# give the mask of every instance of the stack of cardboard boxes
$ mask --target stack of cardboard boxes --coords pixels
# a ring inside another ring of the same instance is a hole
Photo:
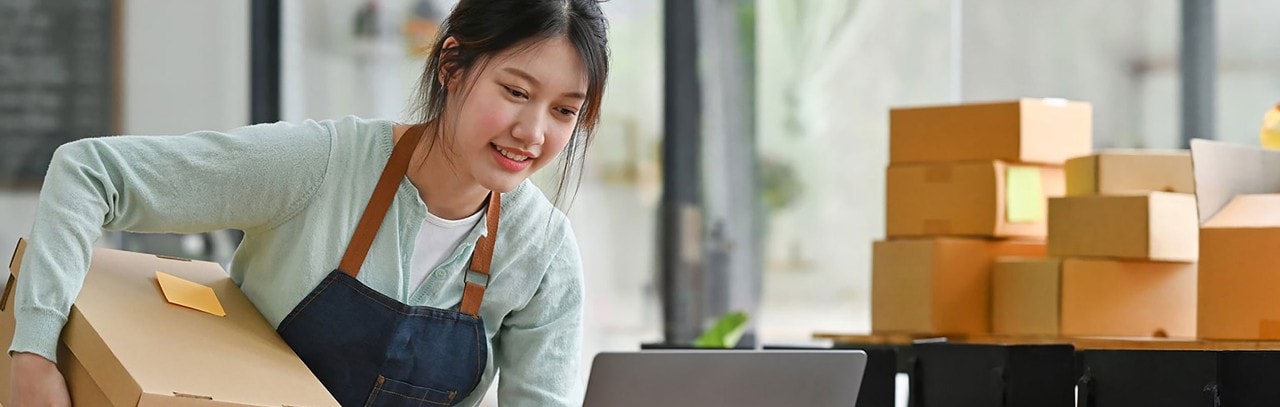
[[[1190,155],[1185,152],[1115,151],[1071,159],[1066,164],[1067,196],[1050,199],[1048,217],[1048,258],[997,258],[993,278],[993,332],[1000,334],[1080,336],[1153,336],[1194,337],[1196,332],[1196,293],[1198,245],[1196,207]]]
[[[991,269],[997,256],[1044,256],[1047,227],[1047,198],[1065,194],[1064,164],[1067,159],[1092,152],[1091,105],[1057,99],[1024,99],[1006,102],[896,109],[890,112],[890,164],[887,171],[886,240],[874,243],[872,282],[872,330],[879,333],[980,334],[991,331]]]

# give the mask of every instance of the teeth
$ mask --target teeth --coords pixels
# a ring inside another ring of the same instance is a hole
[[[495,145],[495,148],[505,157],[510,159],[514,161],[520,162],[529,158],[527,156],[515,154],[507,151]]]

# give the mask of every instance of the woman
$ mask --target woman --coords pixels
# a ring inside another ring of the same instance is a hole
[[[228,228],[246,232],[231,267],[231,276],[342,405],[478,404],[498,371],[503,372],[497,395],[504,405],[568,405],[577,404],[583,287],[579,252],[568,221],[527,178],[565,152],[565,170],[576,163],[593,132],[608,71],[607,24],[595,0],[461,0],[443,25],[419,85],[417,126],[354,118],[297,124],[280,123],[167,137],[122,136],[75,141],[57,149],[46,178],[16,294],[16,334],[11,346],[14,406],[69,404],[65,383],[53,362],[58,336],[87,269],[91,245],[102,229],[188,233]]]

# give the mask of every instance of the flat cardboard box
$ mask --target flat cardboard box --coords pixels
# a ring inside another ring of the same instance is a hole
[[[1009,101],[890,109],[890,164],[986,160],[1001,160],[1011,162],[1048,164],[1061,166],[1067,159],[1092,153],[1092,108],[1089,103],[1068,101],[1061,99],[1024,99]]]
[[[1200,224],[1200,265],[1199,282],[1198,337],[1209,339],[1272,340],[1280,339],[1280,276],[1280,152],[1205,140],[1193,140],[1191,146]]]
[[[1067,196],[1110,195],[1129,195],[1153,192],[1170,192],[1194,194],[1194,184],[1191,159],[1188,151],[1111,150],[1088,156],[1072,158],[1066,162]]]
[[[1060,333],[1061,278],[1061,260],[1053,258],[1015,257],[1001,257],[996,259],[993,267],[992,288],[992,332],[996,334],[1011,335],[1056,336]]]
[[[1051,257],[1100,257],[1135,260],[1194,262],[1198,259],[1198,228],[1195,197],[1191,194],[1151,192],[1142,195],[1120,196],[1081,196],[1052,198],[1049,203],[1048,250]]]
[[[57,363],[66,380],[73,404],[82,406],[339,406],[336,401],[216,263],[95,248],[85,283],[72,309],[61,339]],[[156,280],[157,270],[212,288],[227,315],[220,317],[167,302]],[[14,327],[14,295],[5,295],[0,320],[0,342],[11,343]],[[0,357],[0,397],[9,400],[9,357]],[[20,242],[10,266],[11,274],[18,277],[26,242]]]
[[[1060,167],[1030,165],[1013,165],[998,161],[900,165],[889,166],[886,178],[886,235],[892,238],[934,236],[1006,237],[1018,238],[1043,239],[1047,231],[1047,198],[1063,196],[1065,188],[1064,174]]]
[[[1193,337],[1196,331],[1197,289],[1197,266],[1192,263],[1099,260],[1095,259],[1065,259],[1062,264],[1061,321],[1060,335],[1066,336]]]
[[[872,299],[872,330],[878,333],[981,334],[990,332],[990,295],[992,262],[998,256],[1044,256],[1043,242],[973,239],[944,237],[939,238],[890,240],[873,243]]]

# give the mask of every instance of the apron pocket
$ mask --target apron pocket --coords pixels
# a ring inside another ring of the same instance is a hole
[[[390,407],[436,405],[447,406],[452,404],[457,395],[457,391],[442,391],[414,385],[379,375],[375,385],[365,405],[367,407]]]

